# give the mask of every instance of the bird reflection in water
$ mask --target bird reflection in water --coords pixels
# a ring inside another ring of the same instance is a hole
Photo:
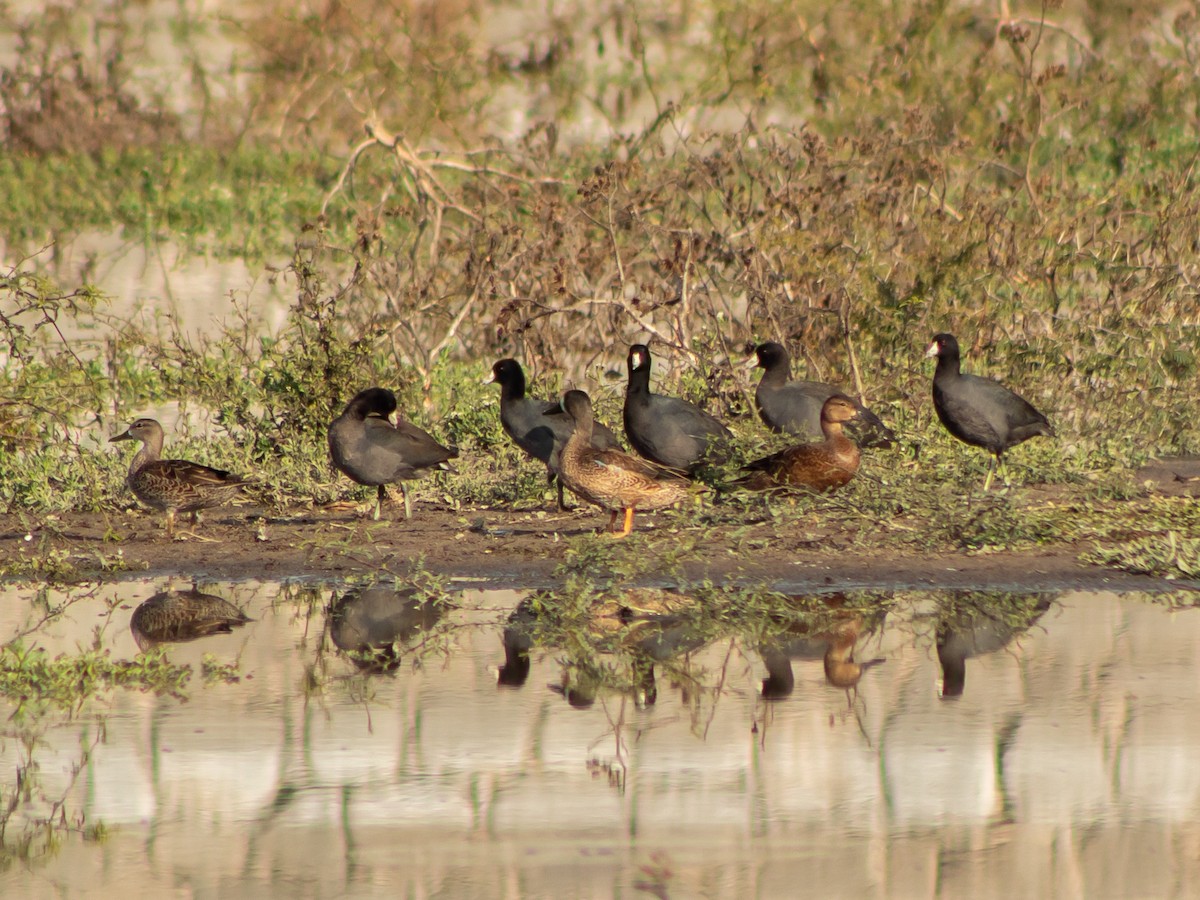
[[[855,648],[859,638],[863,620],[857,617],[842,623],[829,637],[827,647],[823,657],[824,670],[827,683],[834,687],[846,689],[849,697],[851,691],[857,692],[857,686],[863,675],[868,669],[885,662],[885,658],[879,657],[860,663],[854,659]]]
[[[328,619],[330,635],[334,644],[357,666],[368,673],[395,672],[401,661],[400,647],[405,646],[409,652],[414,651],[414,641],[434,626],[441,616],[441,605],[412,588],[398,590],[393,587],[377,585],[348,590],[330,606]]]
[[[998,651],[1006,647],[1035,624],[1053,604],[1052,597],[1044,594],[1014,594],[982,592],[960,595],[945,603],[940,611],[936,634],[936,648],[942,675],[938,695],[945,700],[959,697],[964,693],[966,678],[966,660]]]
[[[502,634],[502,640],[505,656],[505,663],[499,667],[497,679],[498,686],[517,688],[523,687],[528,678],[531,666],[530,651],[533,645],[532,630],[536,622],[536,615],[532,597],[525,597],[510,615]]]
[[[559,682],[547,685],[576,708],[587,708],[595,704],[598,694],[613,694],[632,699],[639,709],[655,705],[659,693],[654,669],[704,645],[706,639],[697,634],[685,611],[696,599],[672,590],[635,588],[595,604],[583,626],[566,628],[560,638],[551,637],[556,624],[551,615],[539,616],[558,607],[552,596],[533,595],[523,600],[510,615],[501,636],[506,659],[497,672],[497,686],[522,688],[530,674],[530,654],[535,644],[550,649],[570,647]]]
[[[834,687],[854,690],[865,671],[886,661],[883,657],[861,662],[855,660],[855,648],[863,636],[873,634],[882,624],[883,613],[865,618],[862,612],[845,609],[847,597],[839,592],[821,598],[827,609],[816,618],[799,619],[783,635],[760,644],[758,649],[768,675],[762,682],[762,697],[768,701],[789,697],[794,690],[795,680],[791,664],[794,659],[822,659],[827,683]]]
[[[237,607],[221,597],[203,593],[193,588],[189,590],[171,590],[157,593],[140,604],[134,611],[130,620],[130,630],[139,649],[144,652],[162,643],[185,642],[216,634],[226,634],[252,620]]]

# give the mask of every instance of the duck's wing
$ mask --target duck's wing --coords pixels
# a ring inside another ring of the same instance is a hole
[[[166,484],[173,484],[181,487],[188,486],[199,489],[218,487],[230,487],[246,483],[242,478],[229,472],[190,461],[178,459],[166,459],[151,462],[141,468],[138,474]]]
[[[824,458],[823,454],[824,448],[822,444],[800,444],[779,451],[746,464],[741,468],[746,471],[760,471],[769,473],[773,475],[793,465],[802,464]]]
[[[604,468],[617,469],[656,481],[682,480],[678,470],[657,464],[649,460],[633,456],[622,451],[609,449],[603,450],[588,449],[584,458],[589,464]]]

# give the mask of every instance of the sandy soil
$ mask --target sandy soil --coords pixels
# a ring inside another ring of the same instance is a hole
[[[103,514],[66,514],[39,521],[16,515],[0,516],[0,559],[7,567],[17,555],[32,558],[58,550],[82,576],[96,571],[101,558],[121,554],[127,568],[114,577],[178,574],[187,577],[219,579],[335,578],[371,572],[405,574],[410,562],[423,558],[429,571],[482,584],[540,587],[554,584],[570,538],[603,529],[608,516],[592,510],[521,512],[487,509],[453,511],[421,503],[407,523],[397,506],[386,509],[384,519],[376,523],[347,508],[318,509],[287,516],[260,516],[245,508],[209,511],[201,525],[183,539],[167,540],[161,515],[135,510]],[[821,530],[776,531],[767,522],[750,526],[748,536],[763,545],[750,552],[737,552],[726,529],[711,528],[711,551],[683,567],[687,577],[773,582],[793,590],[868,587],[923,587],[1015,589],[1072,587],[1096,589],[1148,590],[1181,588],[1181,583],[1082,564],[1078,558],[1083,548],[1068,544],[1021,553],[946,553],[933,555],[862,551],[849,536],[823,526]],[[646,546],[642,536],[661,540],[667,521],[640,514],[635,533],[622,548],[635,553]]]

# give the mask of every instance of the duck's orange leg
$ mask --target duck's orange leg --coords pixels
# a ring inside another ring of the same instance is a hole
[[[624,511],[625,514],[623,530],[612,534],[612,537],[619,539],[624,538],[630,534],[632,530],[634,511],[634,507],[627,507]],[[616,515],[614,511],[614,520]]]

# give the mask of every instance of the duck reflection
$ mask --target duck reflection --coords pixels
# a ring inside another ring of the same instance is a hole
[[[670,663],[707,643],[689,614],[696,606],[696,598],[674,590],[640,588],[625,590],[615,597],[598,598],[583,620],[559,621],[561,605],[551,596],[535,595],[523,601],[510,616],[502,637],[506,661],[498,670],[498,685],[520,687],[528,679],[531,649],[535,646],[568,650],[560,682],[549,687],[578,709],[592,706],[600,693],[613,693],[632,698],[639,708],[654,706],[658,698],[656,666]]]
[[[886,661],[881,657],[862,662],[855,661],[855,650],[861,638],[875,633],[882,624],[883,612],[866,614],[859,610],[846,609],[847,596],[839,592],[820,598],[825,608],[809,616],[795,620],[783,634],[759,644],[758,651],[767,670],[767,677],[762,680],[762,698],[769,700],[782,699],[791,695],[796,685],[791,661],[822,659],[827,683],[832,686],[847,689],[855,687],[867,670]],[[798,596],[797,601],[810,599]]]
[[[861,634],[862,620],[856,617],[843,623],[830,635],[823,659],[825,676],[828,684],[838,688],[848,689],[855,688],[866,671],[875,666],[886,662],[886,658],[878,657],[861,663],[854,660],[855,648]]]
[[[988,592],[962,595],[947,602],[940,610],[936,634],[937,653],[942,673],[940,696],[944,699],[956,698],[964,694],[967,659],[995,652],[1005,647],[1035,624],[1053,603],[1050,596],[1043,594],[1002,594]]]
[[[398,590],[390,586],[376,585],[348,590],[329,608],[329,629],[334,645],[344,652],[355,665],[369,673],[395,672],[400,663],[399,645],[412,645],[415,637],[433,627],[441,616],[441,606],[411,588]]]
[[[130,630],[140,651],[144,652],[162,643],[185,642],[216,634],[226,634],[252,620],[233,604],[221,597],[193,590],[171,590],[157,593],[140,604],[134,611],[130,620]]]
[[[500,666],[498,673],[498,686],[520,688],[526,683],[531,668],[530,653],[533,643],[531,631],[536,622],[536,616],[532,597],[525,597],[518,605],[509,617],[502,634],[502,640],[505,656],[505,663]]]

